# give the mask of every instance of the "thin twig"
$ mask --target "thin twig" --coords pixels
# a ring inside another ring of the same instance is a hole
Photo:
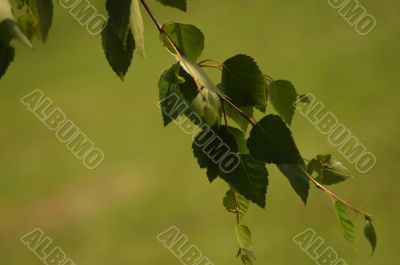
[[[224,96],[223,95],[219,95],[223,100],[224,101],[234,109],[253,126],[256,126],[257,122],[254,118],[251,117],[246,114],[239,108],[237,106]]]
[[[349,203],[337,195],[321,184],[311,176],[308,173],[302,166],[299,166],[299,167],[303,172],[316,187],[325,193],[333,199],[338,201],[340,202],[350,209],[356,213],[361,214],[365,216],[370,217],[370,214],[367,213],[353,206]]]
[[[199,62],[199,66],[201,67],[216,68],[214,69],[222,70],[223,67],[220,65],[206,64],[204,63],[200,64]]]

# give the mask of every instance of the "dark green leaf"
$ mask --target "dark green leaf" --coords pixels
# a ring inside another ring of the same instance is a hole
[[[0,41],[2,41],[7,44],[12,40],[14,36],[12,32],[12,25],[15,24],[15,21],[10,19],[6,19],[1,22],[0,23]]]
[[[240,148],[243,152],[244,140],[243,133],[237,129],[230,127],[221,126],[212,129],[218,137],[213,137],[211,130],[205,130],[196,137],[192,146],[194,154],[201,168],[206,168],[209,180],[213,181],[218,175],[229,184],[239,193],[264,209],[266,204],[266,194],[268,182],[268,173],[264,163],[255,159],[250,155],[242,153],[238,154]],[[223,168],[220,163],[227,154],[232,154],[235,158],[234,164],[233,162],[230,168]],[[219,152],[209,152],[212,149],[221,151]]]
[[[334,202],[333,206],[337,217],[341,227],[343,234],[345,238],[350,244],[353,248],[356,248],[356,241],[354,231],[354,226],[352,222],[347,218],[347,206],[338,201],[334,201]]]
[[[254,59],[246,55],[237,55],[225,61],[222,73],[222,80],[221,84],[222,90],[231,100],[237,107],[254,106],[265,110],[266,102],[266,95],[265,91],[266,83],[264,76]]]
[[[179,49],[179,50],[183,55],[191,60],[196,61],[201,54],[204,49],[204,36],[202,32],[196,27],[192,25],[176,23],[167,23],[163,25],[163,29],[172,40]],[[171,53],[175,54],[176,52],[172,45],[170,43],[168,39],[163,35],[161,35],[162,42]]]
[[[179,76],[180,67],[179,64],[175,64],[163,72],[158,83],[159,93],[160,107],[162,111],[162,115],[164,123],[164,126],[166,126],[175,119],[177,118],[186,111],[188,104],[184,98],[181,92],[180,85],[181,82],[186,82],[183,78]]]
[[[6,43],[1,40],[0,41],[0,80],[3,75],[4,75],[10,64],[13,61],[15,52],[13,47]]]
[[[127,39],[129,34],[128,35],[130,23],[131,5],[131,0],[107,0],[106,5],[107,10],[109,18],[107,24],[108,30],[112,31],[124,44]]]
[[[277,164],[278,169],[286,176],[295,192],[299,195],[303,202],[305,203],[306,205],[309,192],[309,186],[310,188],[309,180],[305,172],[306,172],[304,166],[300,164]]]
[[[133,56],[133,52],[135,48],[135,44],[134,39],[131,32],[128,32],[128,36],[125,42],[116,34],[110,25],[112,24],[107,24],[102,33],[102,43],[105,54],[109,64],[117,75],[123,80],[131,64]]]
[[[159,2],[163,4],[164,5],[176,8],[186,12],[187,10],[187,4],[186,0],[156,0]]]
[[[308,95],[302,94],[304,95],[299,95],[298,97],[298,101],[299,101],[306,104],[310,103],[311,101]]]
[[[46,41],[47,39],[48,33],[51,26],[53,15],[53,4],[51,0],[26,0],[28,6],[29,6],[38,26],[39,37],[40,37],[42,41]]]
[[[371,246],[372,250],[372,255],[373,255],[376,249],[377,243],[377,238],[376,231],[372,223],[372,221],[370,217],[366,217],[366,223],[364,229],[364,234]]]
[[[255,159],[251,155],[245,154],[239,154],[240,163],[231,173],[225,173],[221,172],[219,176],[236,189],[236,190],[246,198],[263,208],[265,208],[266,204],[266,197],[268,181],[268,172],[266,168],[264,163]]]
[[[228,211],[232,213],[239,213],[241,220],[246,213],[249,207],[249,201],[244,197],[233,189],[229,189],[231,190],[228,190],[223,200],[223,204],[227,210]]]
[[[338,183],[346,180],[352,177],[349,170],[341,163],[337,161],[330,155],[319,155],[310,161],[307,166],[307,170],[311,175],[313,172],[317,172],[316,180],[320,183],[324,185],[330,185]]]
[[[283,118],[290,126],[294,113],[295,108],[294,104],[297,99],[297,93],[294,86],[288,81],[278,80],[271,83],[267,88],[269,97],[271,102],[275,109]]]
[[[220,127],[214,127],[207,129],[203,130],[199,135],[197,135],[192,145],[193,152],[199,164],[200,168],[206,168],[207,172],[207,176],[210,182],[214,181],[222,172],[221,171],[219,163],[222,157],[225,153],[230,151],[234,152],[238,152],[238,148],[235,137],[229,130],[232,128]],[[210,149],[218,146],[227,145],[226,152],[218,154],[212,155]]]
[[[296,146],[289,129],[279,116],[275,115],[268,115],[261,120],[255,125],[250,133],[250,136],[247,142],[247,145],[251,153],[255,158],[268,163],[283,164],[302,164],[303,162],[300,154]]]
[[[245,137],[243,132],[240,130],[236,128],[232,127],[229,126],[228,128],[230,133],[233,134],[236,140],[236,143],[238,147],[238,153],[243,154],[249,154],[249,150],[248,150]]]

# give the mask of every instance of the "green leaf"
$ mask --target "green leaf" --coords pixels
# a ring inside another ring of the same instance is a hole
[[[135,42],[132,34],[129,30],[128,36],[125,42],[115,33],[111,26],[111,24],[107,24],[102,33],[102,45],[107,59],[109,64],[117,75],[123,80],[131,64],[133,56],[133,52],[135,48]]]
[[[234,188],[238,192],[246,198],[264,209],[266,205],[266,196],[268,181],[268,172],[264,163],[255,159],[250,154],[238,153],[240,149],[243,151],[244,140],[244,134],[237,129],[230,127],[221,126],[212,128],[218,137],[210,137],[207,140],[206,136],[212,135],[209,130],[204,130],[196,137],[192,146],[194,154],[201,168],[206,168],[208,177],[210,182],[214,180],[219,176]],[[220,162],[224,155],[230,152],[236,154],[237,163],[233,164],[228,170],[221,170]],[[220,153],[221,158],[216,156],[210,157],[209,150],[214,147],[220,147],[225,143],[229,149],[225,148],[226,152]],[[203,145],[198,144],[203,141]]]
[[[136,51],[144,60],[146,56],[144,41],[144,28],[142,16],[140,9],[139,0],[132,0],[131,6],[130,23],[131,30],[136,44]]]
[[[0,41],[0,79],[1,79],[3,75],[4,75],[10,64],[13,61],[15,52],[14,48],[9,45],[1,40]]]
[[[199,92],[196,84],[192,77],[177,64],[166,71],[162,75],[159,82],[160,96],[160,101],[162,106],[164,123],[165,126],[175,119],[181,114],[185,114],[195,123],[204,123],[210,126],[213,126],[219,123],[220,115],[220,103],[216,94],[207,89],[203,89]],[[200,122],[198,119],[199,116]]]
[[[207,89],[211,91],[217,95],[223,95],[223,94],[217,87],[204,71],[197,63],[190,59],[184,56],[179,56],[179,60],[180,64],[185,71],[194,79],[197,85],[198,89],[202,90]]]
[[[304,94],[302,95],[298,95],[298,99],[297,101],[307,104],[311,103],[311,101],[309,95]]]
[[[283,118],[289,125],[291,124],[295,109],[294,103],[297,101],[297,93],[294,86],[288,81],[281,80],[277,80],[268,85],[267,89],[270,100],[275,109]]]
[[[17,8],[19,9],[23,8],[25,4],[25,0],[16,0]]]
[[[246,134],[249,124],[248,120],[243,117],[239,112],[234,109],[229,105],[225,103],[224,105],[227,116],[232,119],[235,123],[239,125],[244,134],[245,132]],[[239,109],[249,117],[253,117],[254,110],[253,107],[242,107]]]
[[[266,95],[265,91],[266,83],[263,74],[253,58],[242,54],[241,55],[237,55],[227,60],[223,63],[222,80],[221,84],[222,90],[231,100],[237,107],[255,106],[262,109],[265,109],[266,103]]]
[[[235,213],[239,213],[241,220],[246,213],[249,207],[249,202],[245,197],[238,193],[233,189],[232,188],[227,191],[227,192],[223,200],[223,204],[227,210],[228,212]]]
[[[310,161],[307,166],[307,170],[309,174],[313,174],[313,172],[317,172],[316,180],[321,184],[326,185],[330,185],[339,183],[344,181],[352,177],[349,170],[341,163],[335,160],[332,156],[328,154],[329,155],[319,155],[315,158]]]
[[[249,228],[247,226],[243,225],[235,225],[234,229],[237,242],[240,248],[245,249],[251,249],[252,247],[251,233]]]
[[[4,21],[0,23],[0,32],[3,36],[0,36],[0,38],[7,42],[12,38],[14,38],[18,40],[27,47],[32,48],[32,45],[30,41],[27,36],[23,33],[17,23],[14,19],[5,19]],[[37,32],[36,28],[33,32]],[[6,35],[5,37],[4,34]]]
[[[245,265],[249,264],[253,264],[253,259],[255,259],[255,257],[252,248],[252,242],[250,229],[246,226],[237,224],[234,228],[235,234],[236,239],[239,246],[240,247],[238,255],[241,259],[242,261]]]
[[[37,30],[34,25],[34,21],[30,14],[22,14],[18,19],[18,24],[23,33],[25,34],[27,38],[31,41]]]
[[[10,32],[10,27],[8,23],[8,22],[12,20],[9,19],[7,19],[0,22],[0,41],[2,41],[6,44],[8,44],[13,38],[12,32]]]
[[[192,145],[193,153],[198,162],[200,168],[205,168],[207,171],[207,176],[210,182],[214,181],[222,172],[219,165],[219,159],[216,158],[212,159],[208,153],[210,149],[212,141],[218,142],[215,137],[217,135],[220,141],[220,145],[225,144],[229,147],[228,151],[237,152],[238,148],[235,137],[230,131],[231,128],[221,127],[214,126],[216,127],[206,129],[202,131],[199,135],[197,135]],[[208,142],[200,147],[198,143],[206,141]]]
[[[37,25],[38,33],[39,31],[39,36],[44,43],[47,39],[49,30],[51,26],[53,15],[53,4],[51,0],[27,0],[26,2],[30,9],[35,19]]]
[[[240,257],[243,264],[246,265],[253,265],[253,261],[250,256],[242,254],[243,253],[240,253]]]
[[[17,39],[23,44],[31,48],[32,46],[29,40],[28,39],[21,30],[14,18],[12,11],[11,5],[8,0],[0,0],[0,38],[4,43],[8,43],[12,38],[16,38]],[[2,59],[6,61],[6,58]]]
[[[245,154],[239,154],[240,163],[231,173],[225,173],[221,172],[220,177],[225,180],[228,184],[232,185],[236,190],[246,198],[253,202],[262,208],[265,208],[266,204],[266,197],[268,181],[268,172],[266,168],[264,163],[258,160],[254,159],[251,155]]]
[[[196,27],[192,25],[176,23],[170,23],[163,24],[163,29],[179,49],[179,50],[183,55],[191,60],[196,61],[202,53],[204,49],[204,36],[202,32]],[[171,44],[169,40],[161,33],[161,39],[166,48],[172,53],[175,54],[176,52],[174,48]]]
[[[236,128],[228,126],[229,132],[234,135],[238,149],[238,153],[241,154],[249,154],[249,149],[248,151],[246,140],[243,132],[240,130]]]
[[[185,12],[187,11],[187,4],[186,0],[156,0],[166,6],[168,6],[176,8],[181,10]]]
[[[300,154],[293,139],[289,129],[279,116],[275,115],[268,115],[259,121],[253,128],[250,133],[250,136],[247,142],[247,145],[251,153],[255,158],[268,163],[283,164],[302,164],[303,162]]]
[[[163,72],[158,83],[159,93],[160,107],[162,111],[162,115],[164,123],[164,126],[166,126],[185,112],[188,105],[181,92],[180,85],[181,79],[179,79],[179,71],[180,67],[179,64],[175,64]],[[185,82],[185,80],[182,81]]]
[[[106,0],[106,7],[108,14],[109,18],[107,24],[108,30],[110,31],[112,30],[115,36],[117,36],[124,44],[129,36],[130,17],[131,13],[131,6],[132,0]]]
[[[372,250],[372,255],[374,254],[376,249],[377,243],[377,238],[376,231],[372,223],[372,221],[370,217],[366,217],[366,223],[364,227],[364,234],[371,246]]]
[[[290,183],[292,187],[306,205],[307,201],[310,185],[309,180],[305,172],[306,172],[304,166],[300,164],[277,164],[278,169],[286,176]]]
[[[353,248],[356,248],[356,241],[354,231],[354,226],[352,222],[347,218],[347,206],[338,201],[334,201],[334,202],[333,206],[337,217],[341,227],[343,234],[345,238]]]

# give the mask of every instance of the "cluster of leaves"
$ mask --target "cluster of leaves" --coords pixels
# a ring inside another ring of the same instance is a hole
[[[192,149],[200,167],[206,169],[207,178],[211,183],[219,177],[230,185],[223,202],[228,211],[237,215],[234,230],[239,248],[238,255],[245,264],[252,264],[254,258],[249,227],[242,225],[241,221],[248,209],[250,201],[262,208],[266,208],[266,196],[268,184],[268,174],[267,165],[275,164],[302,200],[306,204],[311,181],[317,183],[319,188],[341,182],[352,177],[349,170],[330,155],[318,155],[306,164],[296,145],[289,127],[292,122],[295,111],[295,104],[300,98],[292,82],[281,80],[274,80],[264,73],[252,57],[244,54],[235,55],[221,63],[213,60],[198,61],[204,49],[204,35],[198,28],[192,25],[170,22],[161,25],[154,17],[147,5],[143,3],[159,30],[162,44],[178,61],[163,72],[158,83],[163,120],[166,127],[174,120],[184,116],[202,129],[193,142]],[[197,144],[210,130],[219,137],[240,160],[239,165],[229,173],[224,172],[216,160],[211,157],[203,147]],[[114,37],[119,37],[120,46],[105,46],[106,55],[114,71],[122,78],[121,73],[126,74],[128,64],[118,59],[118,52],[124,53],[122,47],[130,47],[129,54],[125,59],[132,57],[135,45],[124,43],[117,33],[109,34],[107,30],[103,37],[103,44]],[[355,247],[354,225],[345,215],[349,205],[336,196],[331,196],[334,202],[334,209],[346,239],[351,245]],[[365,234],[374,250],[376,245],[375,231],[370,217],[366,214]],[[204,73],[203,67],[212,67],[221,70],[221,78],[218,86]],[[266,113],[269,101],[277,114],[267,114],[257,123],[254,118],[255,111]],[[123,14],[124,22],[118,25],[124,29],[122,36],[129,35],[128,22],[128,11],[120,9],[119,14]],[[159,1],[166,5],[186,11],[186,1]],[[114,24],[113,16],[114,8],[123,8],[116,3],[112,9],[108,6],[110,21]],[[206,130],[193,119],[193,113],[200,117],[202,125],[207,124]],[[144,39],[133,32],[133,40],[137,42]],[[235,127],[228,125],[228,118],[235,123]],[[168,100],[172,95],[178,98],[173,102]],[[248,134],[249,123],[253,127]],[[136,0],[128,1],[132,5]],[[139,32],[144,33],[142,28]],[[139,46],[144,47],[142,42]]]
[[[0,74],[0,78],[4,75],[11,62],[14,60],[15,48],[11,46],[11,41],[15,39],[19,40],[21,43],[30,48],[32,47],[31,40],[36,37],[45,43],[49,30],[51,26],[53,14],[53,4],[51,0],[15,0],[13,4],[18,11],[19,15],[16,19],[13,11],[12,4],[7,0],[0,0]]]
[[[280,170],[301,200],[306,204],[311,183],[329,195],[333,202],[333,206],[346,239],[351,245],[355,247],[354,224],[348,219],[346,211],[350,209],[365,216],[366,224],[364,232],[374,251],[376,246],[376,233],[369,215],[355,208],[328,190],[325,186],[340,183],[352,177],[349,170],[330,155],[318,155],[310,161],[304,160],[294,141],[290,128],[295,112],[295,104],[300,98],[293,83],[283,80],[274,80],[263,72],[253,58],[244,54],[235,55],[221,63],[213,60],[198,61],[204,49],[204,35],[198,28],[192,25],[171,22],[163,24],[159,23],[144,0],[105,0],[109,19],[102,32],[102,45],[108,62],[115,73],[123,80],[132,62],[135,50],[140,56],[145,57],[141,4],[155,24],[160,34],[160,39],[165,48],[175,57],[177,62],[163,72],[158,83],[163,120],[165,126],[184,115],[201,129],[192,146],[193,153],[201,168],[205,168],[208,179],[211,183],[219,177],[230,186],[223,200],[225,208],[236,215],[236,223],[234,232],[239,248],[238,255],[245,264],[252,264],[254,259],[250,228],[240,223],[248,209],[251,202],[262,208],[266,207],[266,197],[268,185],[268,173],[267,166],[274,165]],[[14,30],[15,35],[0,34],[0,51],[1,55],[0,70],[5,70],[14,55],[14,51],[9,42],[13,36],[30,46],[30,41],[35,35],[45,42],[50,25],[52,5],[50,0],[18,0],[18,7],[27,12],[15,21],[8,0],[0,0],[0,21],[10,33]],[[210,130],[239,158],[238,166],[229,172],[222,170],[219,164],[205,150],[197,144]],[[187,6],[186,0],[156,0],[165,5],[186,11]],[[221,71],[221,77],[217,85],[205,74],[204,67],[212,67]],[[257,122],[254,117],[256,112],[261,112],[264,117]],[[266,114],[270,103],[277,114]],[[178,99],[174,103],[166,100],[173,95]],[[192,117],[194,112],[201,119],[200,123]],[[302,103],[307,104],[306,100],[301,99]],[[228,120],[235,124],[229,126]],[[252,127],[249,132],[249,123]]]

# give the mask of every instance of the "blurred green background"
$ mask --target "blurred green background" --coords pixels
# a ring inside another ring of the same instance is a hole
[[[192,157],[191,139],[174,125],[163,128],[160,112],[156,105],[158,96],[157,83],[161,71],[175,61],[160,45],[157,34],[149,18],[145,15],[147,60],[135,57],[125,82],[121,82],[109,67],[103,54],[99,37],[93,37],[61,7],[56,6],[54,22],[47,45],[36,43],[32,51],[16,43],[16,58],[0,83],[0,216],[0,265],[43,264],[18,239],[38,226],[79,265],[140,264],[180,264],[156,239],[156,235],[173,225],[177,226],[215,264],[241,264],[235,256],[237,249],[233,233],[235,218],[225,211],[221,201],[227,186],[221,180],[211,185]],[[380,1],[365,0],[361,3],[376,17],[378,25],[371,35],[361,37],[330,6],[327,1],[263,0],[252,1],[220,0],[190,1],[187,15],[149,0],[150,5],[161,21],[171,20],[197,25],[206,35],[206,48],[202,58],[222,60],[239,53],[245,53],[254,57],[264,71],[272,77],[291,80],[301,93],[312,92],[358,137],[377,158],[377,165],[371,173],[362,175],[350,164],[356,179],[332,188],[346,199],[373,214],[379,238],[376,256],[370,257],[370,249],[362,234],[363,219],[358,215],[355,222],[359,243],[358,252],[354,251],[343,238],[327,197],[313,187],[308,206],[304,207],[283,176],[271,167],[266,211],[253,206],[244,222],[252,228],[257,264],[313,264],[312,260],[291,241],[294,236],[311,226],[349,264],[398,264],[397,257],[400,244],[399,201],[400,188],[398,154],[400,145],[396,139],[400,132],[398,99],[400,40],[398,24],[400,3],[394,0]],[[105,152],[105,161],[101,167],[93,171],[86,169],[27,108],[20,103],[20,98],[36,89],[40,89]],[[304,156],[310,158],[318,153],[333,153],[339,161],[345,160],[305,118],[296,113],[292,130]],[[92,0],[93,4],[103,13],[104,1]]]

